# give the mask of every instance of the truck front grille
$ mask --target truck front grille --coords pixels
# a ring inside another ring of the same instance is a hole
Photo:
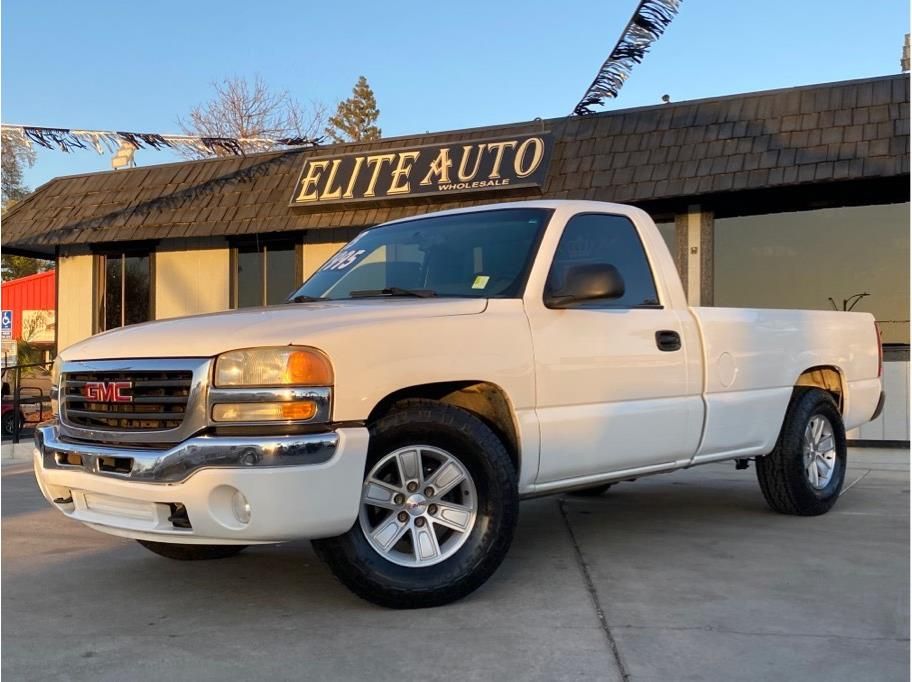
[[[66,373],[61,378],[61,410],[64,421],[82,428],[137,432],[174,429],[180,427],[184,419],[192,384],[192,371],[106,371]]]

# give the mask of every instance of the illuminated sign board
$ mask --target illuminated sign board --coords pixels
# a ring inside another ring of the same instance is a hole
[[[306,159],[291,201],[290,206],[309,206],[455,194],[542,186],[545,181],[553,147],[553,139],[549,132],[473,141],[460,141],[370,152],[361,152]]]

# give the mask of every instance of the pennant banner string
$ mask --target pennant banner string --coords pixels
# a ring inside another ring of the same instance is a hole
[[[250,138],[214,137],[118,131],[90,130],[2,124],[2,137],[30,148],[34,145],[49,149],[55,149],[68,153],[76,149],[94,149],[98,154],[113,153],[125,145],[139,149],[147,148],[156,150],[171,149],[178,151],[190,151],[205,155],[242,155],[248,152],[270,151],[280,147],[318,146],[324,139],[299,137],[273,139],[269,138]]]
[[[573,115],[580,116],[594,113],[592,107],[602,105],[605,99],[617,97],[619,91],[626,81],[635,65],[641,63],[653,43],[659,39],[679,11],[682,0],[641,0],[617,43],[584,95],[573,111]]]

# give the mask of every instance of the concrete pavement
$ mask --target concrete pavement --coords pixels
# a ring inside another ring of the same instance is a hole
[[[235,559],[185,564],[156,557],[130,541],[98,534],[68,521],[47,506],[37,490],[27,464],[4,465],[2,483],[2,673],[16,680],[290,679],[599,680],[906,680],[909,670],[909,453],[905,450],[854,449],[845,494],[829,515],[810,519],[781,516],[766,510],[752,471],[735,471],[732,464],[713,465],[616,486],[600,499],[546,498],[523,503],[517,537],[505,563],[488,584],[461,603],[437,609],[394,613],[362,602],[338,585],[305,543],[249,549]]]
[[[27,461],[31,459],[34,446],[31,434],[20,442],[15,444],[11,442],[3,442],[0,446],[0,461],[4,466],[10,463],[16,462]]]

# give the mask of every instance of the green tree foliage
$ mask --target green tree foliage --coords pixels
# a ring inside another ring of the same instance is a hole
[[[3,138],[0,150],[0,193],[3,212],[30,194],[31,190],[23,183],[23,168],[35,164],[35,154],[32,149],[7,138]],[[0,265],[3,282],[47,270],[53,266],[52,262],[24,257],[3,254]]]
[[[375,96],[365,77],[361,75],[352,91],[352,96],[339,103],[336,113],[330,117],[326,133],[335,142],[356,142],[378,140],[381,136],[381,129],[375,125],[380,113],[377,108]]]
[[[53,268],[53,262],[44,260],[12,255],[3,254],[2,259],[2,280],[7,281],[46,271]]]

